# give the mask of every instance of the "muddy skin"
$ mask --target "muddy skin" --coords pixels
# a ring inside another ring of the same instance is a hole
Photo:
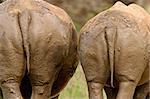
[[[138,19],[139,17],[141,21],[142,19],[145,25],[145,22],[148,26],[149,28],[150,24],[150,17],[148,13],[142,8],[134,4],[130,4],[132,5],[127,6],[133,10],[129,10],[133,13],[131,14],[138,15]],[[148,99],[150,98],[149,95],[150,91],[149,90],[149,86],[150,82],[148,81],[149,82],[145,83],[142,85],[136,87],[133,99]],[[112,88],[105,86],[105,88],[104,88],[108,97],[108,99],[116,99],[117,93],[118,92],[118,88]],[[147,67],[146,70],[149,70],[149,67]],[[144,74],[143,75],[142,79],[143,77],[144,79]],[[146,71],[144,72],[146,73]],[[146,17],[143,17],[144,16]],[[148,74],[145,74],[146,75]]]
[[[122,2],[117,2],[113,7],[99,14],[86,23],[86,25],[82,28],[80,33],[79,50],[79,54],[82,66],[84,70],[88,86],[89,92],[89,99],[103,99],[102,93],[102,89],[106,86],[104,90],[112,92],[107,88],[116,88],[118,89],[117,93],[111,93],[116,95],[115,99],[133,99],[134,93],[145,94],[144,96],[146,97],[148,93],[147,86],[141,90],[145,91],[144,93],[140,93],[136,88],[150,82],[149,81],[149,77],[150,55],[150,27],[149,29],[150,24],[148,23],[150,18],[147,12],[141,10],[142,8],[136,5],[131,6],[127,6],[121,3]],[[134,99],[140,99],[139,97]]]
[[[144,84],[136,87],[135,92],[133,98],[134,99],[149,99],[150,98],[149,95],[149,82],[148,82]],[[116,99],[118,91],[118,88],[114,88],[105,86],[104,89],[107,95],[107,99]]]
[[[74,73],[76,69],[78,61],[77,54],[77,34],[74,26],[69,16],[61,9],[48,3],[41,0],[8,0],[0,4],[0,64],[0,86],[2,90],[3,96],[4,99],[23,99],[19,87],[24,76],[26,71],[28,76],[31,83],[32,88],[32,92],[31,99],[48,99],[52,96],[57,96],[61,90],[65,87],[67,83]],[[57,90],[53,89],[57,87]]]

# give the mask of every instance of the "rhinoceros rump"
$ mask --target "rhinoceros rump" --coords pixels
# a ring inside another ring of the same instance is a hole
[[[49,99],[51,95],[55,95],[64,88],[68,81],[72,76],[77,66],[77,34],[75,30],[74,26],[69,16],[61,9],[57,7],[47,3],[42,0],[8,0],[0,4],[0,87],[1,87],[4,99],[21,99],[23,98],[20,92],[19,86],[24,75],[26,70],[31,82],[32,88],[32,95],[31,99]]]
[[[136,95],[141,93],[142,87],[140,88],[143,84],[143,94],[144,98],[134,98],[137,99],[144,99],[148,93],[149,75],[150,53],[150,33],[148,20],[150,18],[146,11],[144,15],[144,11],[140,6],[134,5],[127,6],[121,3],[122,2],[117,2],[114,6],[107,10],[99,14],[86,23],[86,24],[81,30],[79,46],[79,52],[81,63],[83,67],[87,81],[88,86],[89,90],[89,95],[90,99],[103,99],[102,91],[104,86],[110,88],[115,88],[119,90],[113,93],[117,92],[117,96],[113,97],[108,97],[108,99],[133,99],[134,91]],[[135,88],[139,86],[139,91],[136,91]],[[109,94],[108,91],[106,89],[106,93]]]

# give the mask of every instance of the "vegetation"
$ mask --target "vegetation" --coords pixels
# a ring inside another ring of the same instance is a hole
[[[79,66],[78,69],[77,69],[75,74],[65,89],[62,91],[59,99],[88,99],[87,84],[86,83],[84,74],[82,70],[81,66]]]

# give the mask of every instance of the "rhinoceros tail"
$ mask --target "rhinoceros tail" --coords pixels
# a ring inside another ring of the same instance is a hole
[[[29,33],[29,28],[31,20],[30,12],[27,10],[23,11],[23,12],[19,14],[19,19],[20,29],[22,34],[23,46],[26,58],[27,73],[31,72],[30,71],[30,54],[29,43],[29,39],[28,41],[29,37],[28,35]]]
[[[110,81],[111,87],[115,88],[114,87],[113,82],[114,72],[115,58],[115,46],[117,38],[117,31],[116,27],[108,27],[110,28],[106,28],[105,36],[107,45],[108,57],[110,67],[111,77],[111,83]]]

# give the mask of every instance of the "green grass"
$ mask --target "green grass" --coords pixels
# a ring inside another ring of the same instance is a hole
[[[74,76],[73,77],[69,82],[66,88],[62,91],[60,96],[59,99],[88,99],[87,85],[85,79],[84,74],[80,65],[79,65]]]

